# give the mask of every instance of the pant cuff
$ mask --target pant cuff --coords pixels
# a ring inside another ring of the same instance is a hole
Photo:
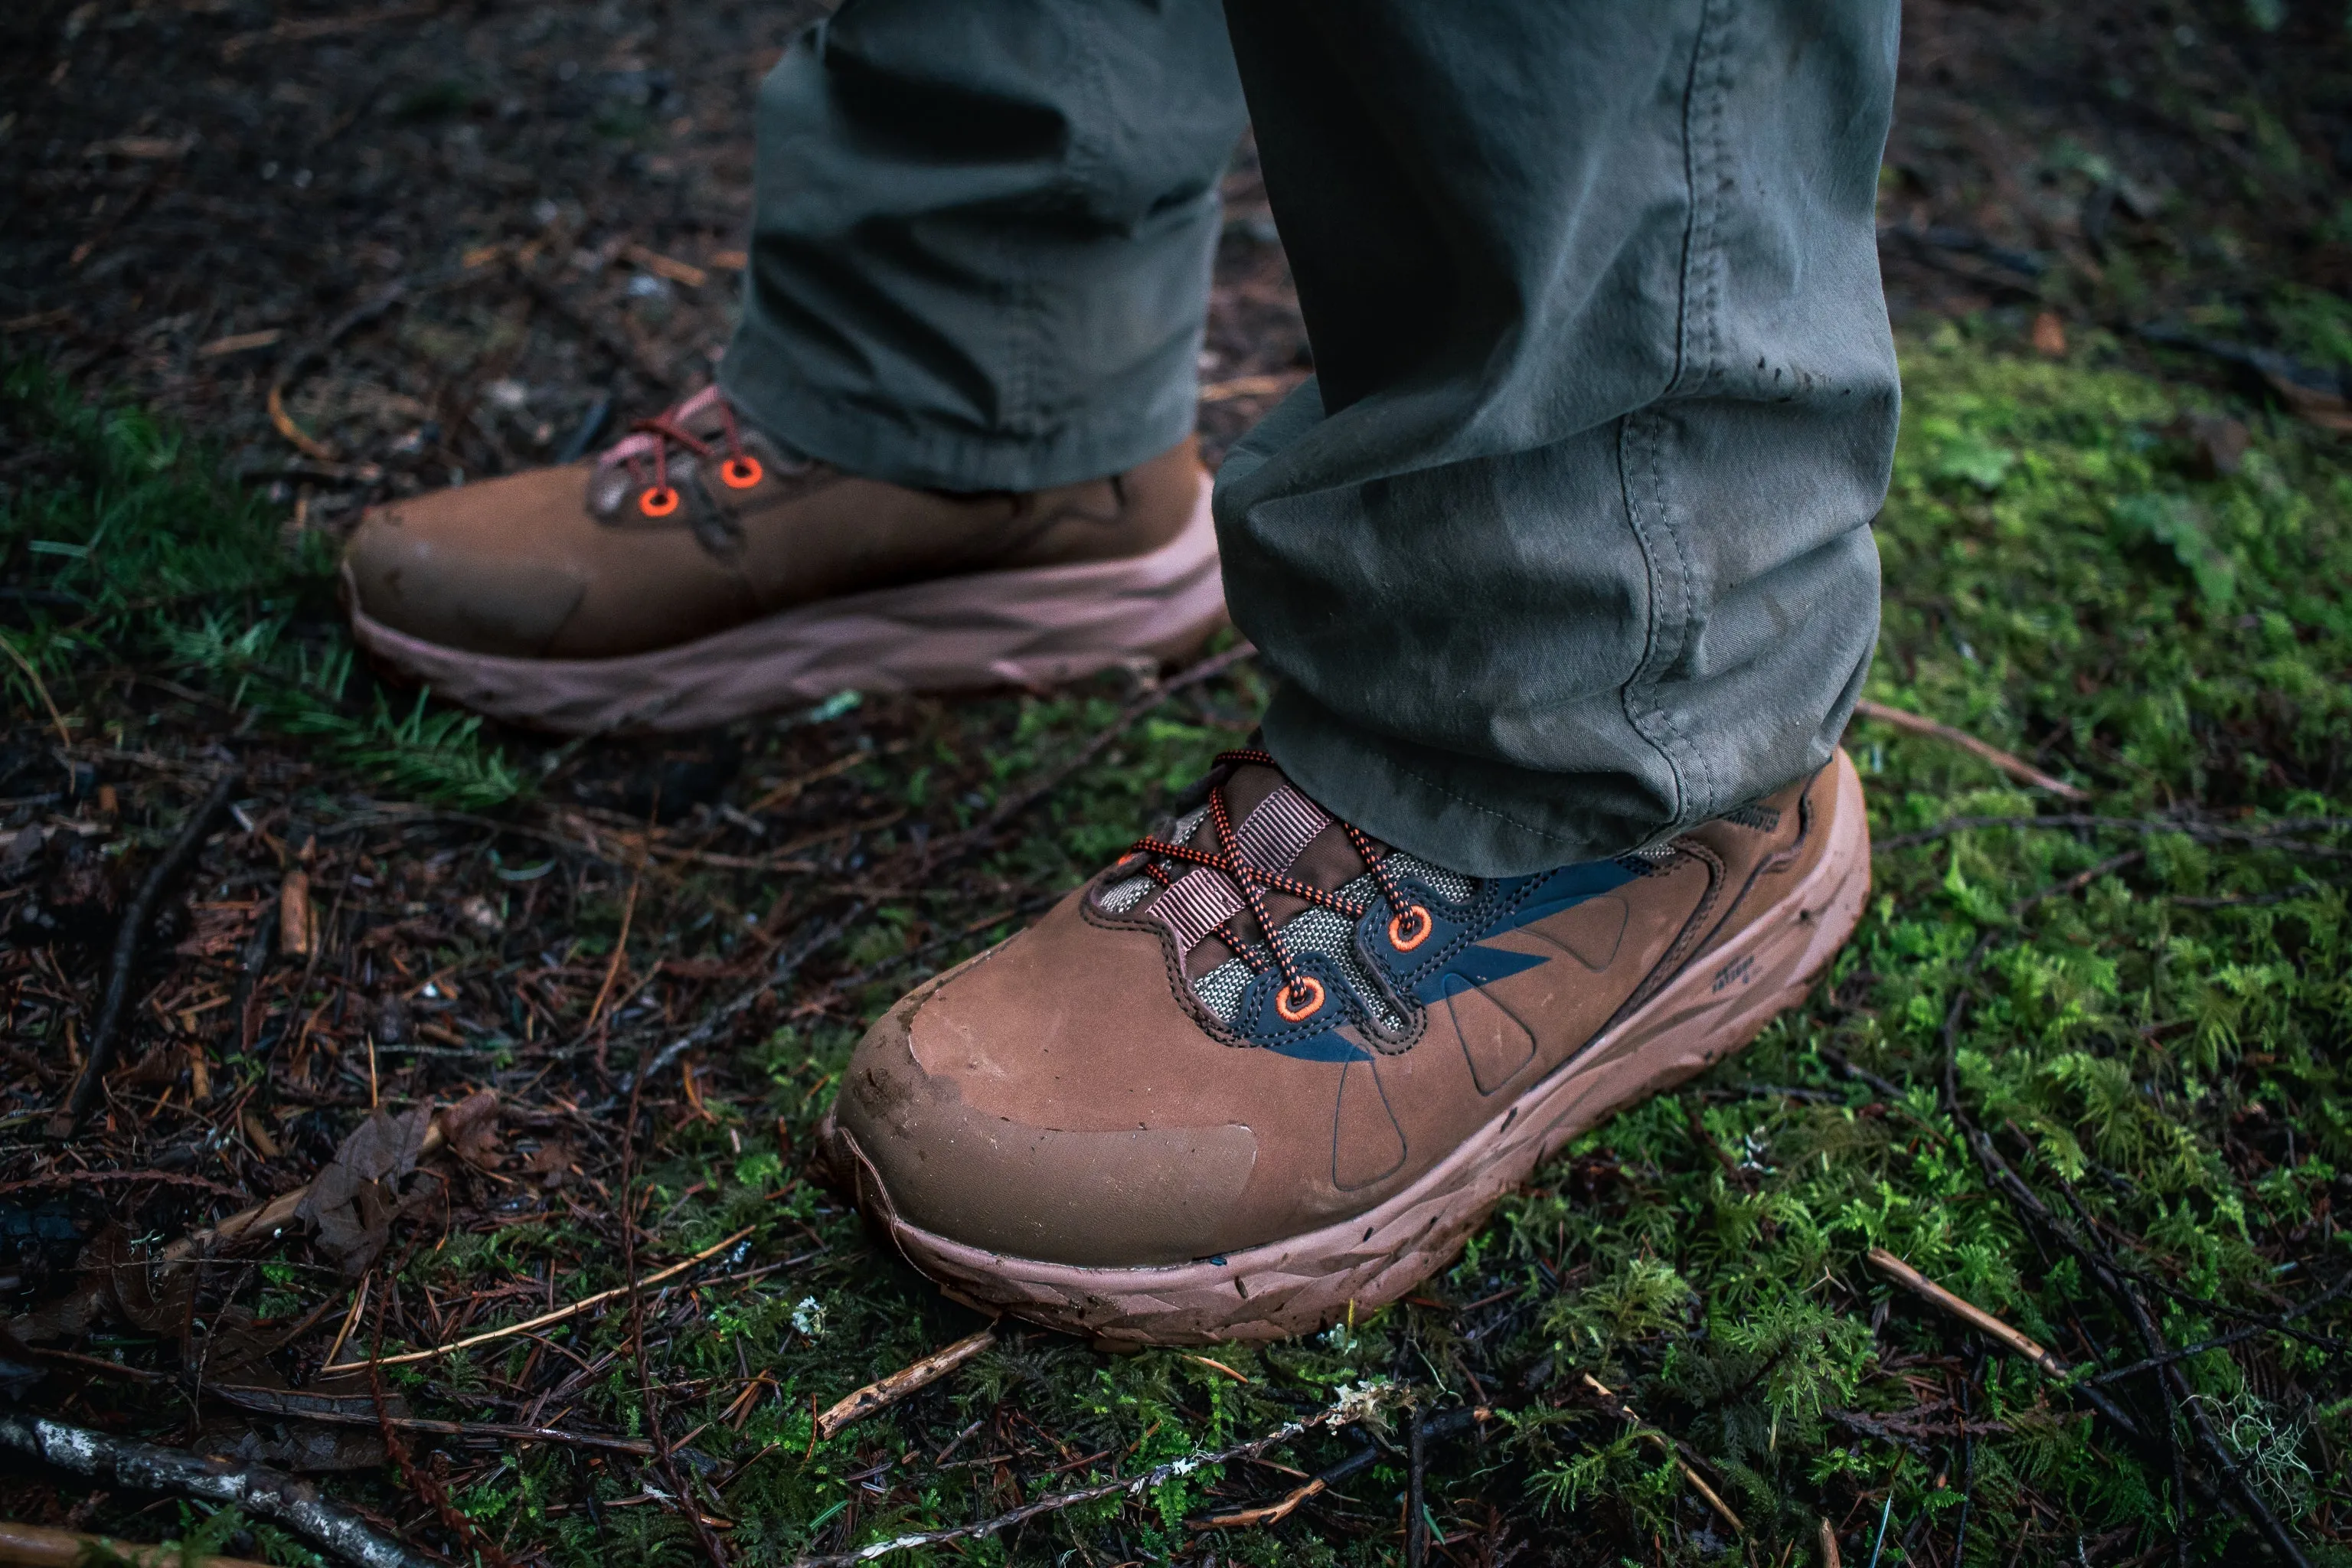
[[[1137,405],[1130,401],[1113,417],[1067,423],[1050,432],[994,434],[949,428],[923,419],[887,397],[813,385],[794,372],[790,354],[746,321],[729,347],[718,378],[725,395],[751,424],[789,449],[858,477],[914,488],[958,491],[1028,491],[1089,481],[1131,469],[1173,447],[1194,430],[1198,381],[1190,375]]]

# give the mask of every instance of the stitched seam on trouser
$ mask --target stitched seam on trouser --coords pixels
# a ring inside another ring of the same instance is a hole
[[[1654,748],[1674,774],[1668,828],[1692,821],[1713,806],[1721,788],[1705,752],[1655,699],[1661,679],[1686,650],[1696,590],[1689,548],[1673,515],[1664,476],[1665,421],[1652,409],[1626,416],[1620,436],[1621,479],[1629,523],[1643,555],[1649,584],[1650,614],[1643,656],[1621,699],[1628,721]],[[1721,38],[1728,0],[1702,0],[1684,110],[1685,190],[1689,205],[1678,284],[1675,371],[1660,399],[1704,385],[1719,373],[1723,262],[1717,230],[1723,178],[1726,75]]]
[[[1648,582],[1649,620],[1644,656],[1620,699],[1628,721],[1668,765],[1674,787],[1662,833],[1683,822],[1691,797],[1685,766],[1689,742],[1654,700],[1659,669],[1673,661],[1680,632],[1687,618],[1687,566],[1676,544],[1677,570],[1668,570],[1650,512],[1664,510],[1656,457],[1655,416],[1634,414],[1622,422],[1619,447],[1621,480],[1629,526],[1642,552]]]

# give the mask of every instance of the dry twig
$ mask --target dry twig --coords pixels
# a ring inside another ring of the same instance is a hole
[[[982,1330],[843,1398],[815,1418],[818,1437],[827,1440],[847,1426],[935,1382],[994,1343],[994,1330]]]
[[[1670,1457],[1682,1475],[1713,1510],[1739,1535],[1747,1534],[1743,1521],[1685,1458],[1680,1445],[1644,1422],[1612,1391],[1588,1373],[1580,1373],[1582,1382],[1598,1396],[1608,1413],[1635,1427],[1639,1434]]]
[[[1883,1247],[1873,1247],[1866,1255],[1867,1260],[1888,1277],[1924,1300],[1956,1317],[2056,1378],[2068,1375],[2066,1363],[2029,1337],[2000,1319],[1932,1280]]]
[[[950,1529],[907,1533],[849,1552],[799,1559],[790,1568],[850,1568],[897,1552],[989,1537],[1039,1517],[1122,1493],[1133,1496],[1205,1468],[1252,1458],[1318,1428],[1350,1425],[1373,1414],[1379,1407],[1398,1398],[1402,1392],[1391,1384],[1376,1384],[1349,1394],[1318,1415],[1291,1422],[1256,1439],[1216,1451],[1198,1451],[1161,1464],[1132,1479],[1113,1480],[1050,1495],[990,1519]]]
[[[374,1363],[388,1366],[434,1360],[485,1343],[530,1331],[565,1320],[604,1302],[627,1295],[630,1288],[624,1286],[601,1291],[540,1316],[426,1349],[382,1357]],[[747,1226],[694,1255],[638,1281],[640,1285],[656,1285],[675,1277],[750,1237],[757,1226]],[[365,1361],[320,1367],[319,1375],[362,1370],[371,1363]]]
[[[142,937],[164,889],[201,847],[215,818],[226,809],[241,779],[241,772],[233,768],[220,776],[191,814],[178,836],[150,869],[118,926],[98,1020],[91,1032],[83,1071],[63,1104],[50,1118],[47,1130],[53,1138],[68,1138],[77,1131],[96,1100],[111,1061],[130,1002],[130,993]]]
[[[2085,801],[2092,797],[2084,791],[2044,773],[2014,755],[1992,746],[1959,730],[1914,713],[1867,700],[1857,701],[1855,714],[1910,733],[1940,740],[1973,754],[2009,777],[2073,801]]]

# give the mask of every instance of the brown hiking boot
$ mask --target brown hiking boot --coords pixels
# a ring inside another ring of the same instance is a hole
[[[832,1163],[911,1261],[959,1299],[1115,1343],[1193,1343],[1293,1335],[1395,1300],[1445,1263],[1504,1194],[1564,1144],[1609,1116],[1723,1059],[1801,996],[1857,922],[1869,886],[1868,837],[1859,781],[1843,752],[1814,777],[1642,854],[1496,880],[1464,878],[1381,845],[1311,803],[1255,751],[1221,757],[1207,803],[1074,892],[1034,927],[931,981],[893,1007],[856,1048],[824,1136]]]
[[[1183,654],[1224,620],[1207,482],[1191,440],[1123,475],[1028,494],[950,494],[864,479],[794,456],[738,421],[714,387],[651,421],[598,459],[427,494],[371,510],[349,543],[341,576],[357,640],[372,653],[454,700],[499,717],[566,731],[690,729],[848,689],[886,690],[1039,683]]]

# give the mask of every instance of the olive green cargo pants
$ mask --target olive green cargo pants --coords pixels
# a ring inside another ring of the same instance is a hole
[[[730,396],[782,440],[850,471],[955,490],[1039,488],[1115,472],[1167,448],[1190,430],[1222,173],[1248,117],[1306,320],[1318,372],[1226,458],[1214,495],[1228,604],[1280,681],[1265,722],[1266,744],[1311,796],[1383,839],[1473,875],[1511,875],[1625,850],[1740,805],[1822,764],[1847,719],[1875,639],[1879,579],[1869,522],[1885,495],[1898,409],[1897,374],[1876,265],[1873,204],[1894,83],[1895,0],[850,0],[789,50],[761,93],[757,216],[745,319],[721,373]]]

